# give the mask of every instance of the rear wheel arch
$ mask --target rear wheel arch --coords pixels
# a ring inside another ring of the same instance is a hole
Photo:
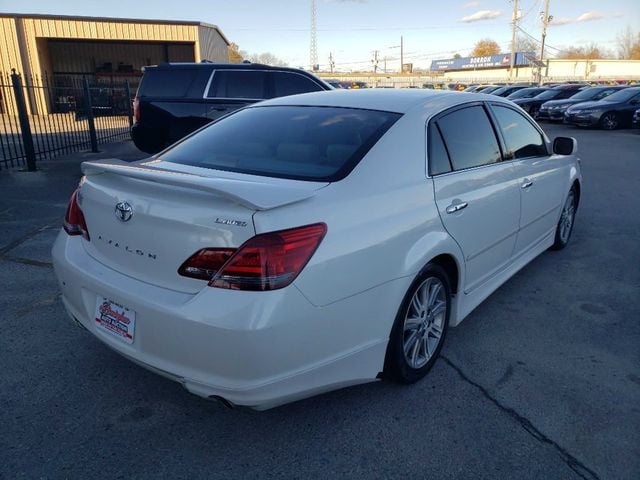
[[[435,264],[441,267],[446,272],[449,282],[452,294],[457,294],[459,289],[460,273],[460,269],[456,260],[451,254],[440,254],[429,261],[426,265]]]

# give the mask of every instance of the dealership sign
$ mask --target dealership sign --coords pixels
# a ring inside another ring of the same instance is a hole
[[[501,54],[471,57],[467,57],[439,60],[433,60],[431,66],[431,71],[473,70],[475,69],[494,68],[506,68],[510,66],[512,54],[508,53]],[[527,52],[516,52],[514,66],[530,66],[530,59],[534,54]]]

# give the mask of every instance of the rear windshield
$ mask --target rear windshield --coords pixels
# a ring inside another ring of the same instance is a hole
[[[196,77],[196,71],[187,69],[157,70],[155,69],[149,69],[144,72],[143,78],[138,91],[138,96],[182,98],[186,95],[193,81]]]
[[[213,169],[265,176],[315,181],[336,181],[345,177],[401,115],[388,112],[345,108],[304,106],[269,106],[243,109],[214,123],[166,151],[159,158],[164,161]]]

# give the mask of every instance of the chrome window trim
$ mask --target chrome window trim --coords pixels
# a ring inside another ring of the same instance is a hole
[[[275,69],[244,69],[226,68],[218,69],[214,68],[205,86],[202,99],[217,99],[239,101],[260,101],[269,99],[267,98],[258,98],[236,97],[211,97],[207,96],[216,71],[224,71],[245,72],[249,71],[256,72],[262,72],[267,73],[272,72],[283,73],[291,75],[296,75],[308,80],[324,90],[324,87],[314,79],[298,72]]]

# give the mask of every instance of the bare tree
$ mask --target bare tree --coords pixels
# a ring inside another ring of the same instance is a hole
[[[526,36],[522,35],[518,35],[516,38],[516,52],[538,52],[540,49],[540,44],[534,40]]]
[[[486,38],[480,40],[475,44],[474,48],[471,53],[471,56],[480,56],[491,55],[500,53],[500,47],[498,43],[491,39]]]
[[[567,49],[560,52],[557,58],[570,59],[606,59],[613,58],[613,55],[607,50],[599,46],[594,41],[590,44],[582,47],[570,47]]]
[[[288,64],[283,60],[279,58],[273,54],[269,52],[265,52],[258,54],[252,54],[248,55],[248,59],[253,63],[257,63],[274,66],[288,66]]]
[[[624,30],[619,33],[617,37],[618,51],[618,55],[620,59],[632,59],[636,60],[640,59],[640,32],[634,32],[629,24]]]

